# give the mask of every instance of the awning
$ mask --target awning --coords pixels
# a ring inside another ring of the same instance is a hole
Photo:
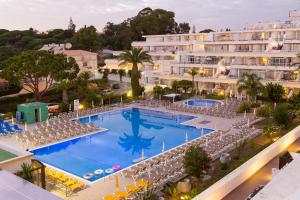
[[[0,170],[0,199],[3,200],[62,200],[62,199],[37,186],[31,183],[20,178],[9,172],[4,170]]]
[[[164,95],[164,97],[175,98],[176,96],[180,96],[180,94],[177,94],[174,93],[170,94]]]

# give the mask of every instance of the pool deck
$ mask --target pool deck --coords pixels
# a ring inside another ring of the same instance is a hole
[[[113,194],[116,190],[116,175],[118,175],[119,183],[119,189],[124,190],[124,186],[128,184],[133,184],[133,180],[125,177],[119,172],[106,177],[94,182],[94,183],[89,184],[87,188],[71,195],[70,197],[59,196],[65,199],[70,200],[97,200],[102,199],[105,195],[109,194]],[[198,128],[206,128],[218,130],[227,130],[231,128],[234,123],[243,119],[243,115],[237,117],[232,119],[221,118],[212,116],[201,115],[190,113],[180,112],[168,110],[163,107],[147,107],[133,104],[127,107],[134,107],[147,109],[152,110],[185,115],[196,116],[197,118],[187,121],[182,124],[187,125],[194,126]],[[9,137],[3,137],[2,141],[10,145],[18,146],[24,148],[21,143],[17,142],[14,136]],[[35,126],[28,126],[29,131]],[[201,121],[208,121],[208,123],[202,124]],[[120,109],[120,106],[113,109],[116,110]]]

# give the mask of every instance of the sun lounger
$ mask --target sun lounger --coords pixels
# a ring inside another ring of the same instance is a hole
[[[15,132],[12,128],[8,122],[4,122],[3,124],[6,131],[11,132],[11,133]]]
[[[129,194],[121,190],[116,190],[115,195],[119,197],[121,199],[125,199],[129,197]]]
[[[0,134],[4,136],[5,136],[9,133],[7,132],[6,131],[1,128],[3,127],[0,127]]]
[[[104,198],[104,200],[119,200],[116,196],[112,195],[106,195]]]
[[[18,132],[22,131],[24,129],[21,129],[16,123],[14,126],[13,124],[13,129]]]

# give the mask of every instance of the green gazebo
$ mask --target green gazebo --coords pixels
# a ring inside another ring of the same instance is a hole
[[[18,111],[20,115],[20,119],[28,124],[36,123],[37,122],[46,121],[48,118],[48,106],[46,103],[38,102],[32,102],[34,103],[21,104],[17,106],[17,111]]]

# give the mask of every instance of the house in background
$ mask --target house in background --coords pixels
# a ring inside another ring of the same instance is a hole
[[[73,57],[76,61],[79,66],[80,70],[79,74],[80,73],[88,71],[89,72],[94,76],[98,77],[98,72],[97,68],[98,62],[97,57],[97,53],[95,53],[83,50],[68,50],[73,46],[69,43],[65,44],[46,44],[39,50],[50,51],[56,54],[60,54],[61,53],[68,57]]]
[[[97,68],[97,63],[98,65],[97,58],[97,53],[81,50],[65,50],[59,53],[63,53],[66,57],[73,57],[76,61],[79,66],[80,70],[80,73],[88,71],[89,73],[90,71],[92,75],[97,76],[98,71]]]

